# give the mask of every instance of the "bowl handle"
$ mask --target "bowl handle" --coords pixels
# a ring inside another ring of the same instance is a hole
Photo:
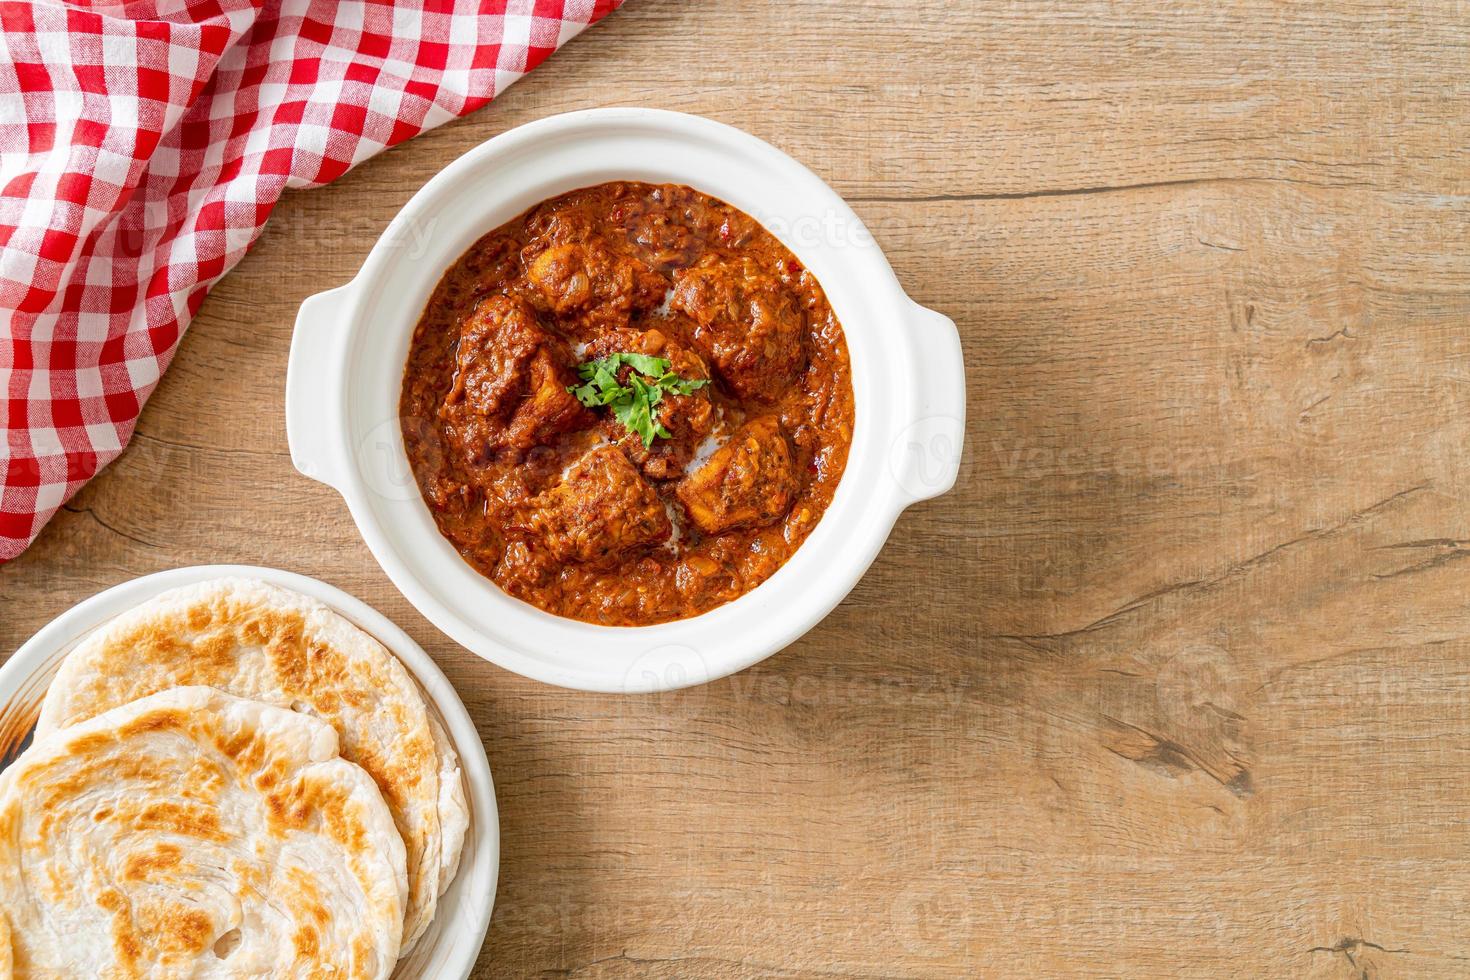
[[[963,354],[956,325],[950,317],[911,302],[906,325],[913,339],[918,357],[913,416],[895,437],[890,454],[891,468],[907,505],[941,495],[952,489],[959,475],[965,432],[966,394]]]
[[[285,409],[288,442],[292,463],[301,474],[340,490],[346,463],[343,447],[342,376],[345,363],[347,333],[344,313],[351,284],[310,296],[301,304],[293,332],[286,376]]]

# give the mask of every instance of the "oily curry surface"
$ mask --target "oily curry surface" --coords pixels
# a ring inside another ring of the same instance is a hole
[[[510,594],[552,613],[600,624],[636,626],[693,616],[733,599],[763,582],[800,546],[830,503],[846,462],[854,421],[849,361],[842,330],[817,281],[785,247],[743,211],[687,187],[614,181],[546,201],[480,239],[444,274],[415,329],[399,406],[409,460],[439,529],[468,562]],[[600,404],[611,390],[621,401]]]

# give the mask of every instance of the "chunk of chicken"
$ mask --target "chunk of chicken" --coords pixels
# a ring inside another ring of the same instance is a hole
[[[498,294],[481,301],[461,327],[453,384],[440,411],[441,416],[484,446],[485,451],[507,448],[526,450],[560,433],[592,424],[593,418],[566,388],[576,380],[570,366],[571,356],[564,343],[540,327],[532,310],[523,301]]]
[[[556,435],[583,427],[592,421],[588,412],[567,388],[575,383],[574,376],[564,360],[559,360],[543,348],[532,359],[529,372],[532,388],[531,394],[517,406],[507,427],[498,442],[500,446],[523,451],[546,443]]]
[[[604,446],[588,451],[569,467],[561,482],[532,499],[526,527],[559,560],[611,567],[630,552],[668,540],[672,533],[672,525],[663,502],[624,454],[614,446]]]
[[[601,328],[626,326],[632,312],[651,309],[660,305],[667,290],[667,281],[635,258],[616,253],[600,240],[553,245],[530,260],[526,277],[534,285],[536,298],[567,327],[580,336],[593,336]]]
[[[700,442],[713,428],[715,421],[714,408],[706,386],[687,394],[666,393],[655,410],[659,422],[670,432],[670,436],[657,438],[651,447],[644,447],[641,437],[629,431],[613,417],[603,421],[610,437],[620,442],[621,448],[651,479],[668,480],[682,477]],[[604,333],[588,346],[585,356],[590,360],[616,353],[640,353],[669,360],[672,371],[685,380],[710,379],[709,370],[703,359],[687,348],[673,342],[661,330],[615,330]],[[624,375],[633,369],[624,367]]]
[[[763,416],[747,423],[701,467],[678,485],[676,493],[695,525],[706,534],[716,535],[733,529],[766,526],[782,518],[790,508],[799,487],[792,449],[775,416]]]
[[[694,267],[677,273],[670,307],[686,314],[695,323],[693,342],[707,354],[720,377],[739,397],[773,400],[793,382],[805,366],[804,315],[792,293],[778,279],[749,257],[728,261],[710,255]]]
[[[553,244],[585,241],[597,236],[594,212],[586,206],[586,201],[574,193],[542,202],[528,212],[525,225],[528,238]]]
[[[462,324],[456,354],[456,369],[451,390],[445,402],[450,405],[460,403],[482,416],[495,416],[510,402],[526,394],[526,368],[532,357],[550,338],[538,324],[534,312],[521,301],[501,294],[482,299]]]

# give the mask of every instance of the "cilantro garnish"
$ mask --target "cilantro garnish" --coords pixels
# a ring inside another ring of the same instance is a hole
[[[609,407],[618,421],[641,438],[645,447],[650,447],[656,437],[668,438],[672,435],[658,420],[655,411],[665,393],[687,395],[707,385],[707,379],[687,380],[673,373],[671,362],[667,359],[632,353],[616,353],[579,365],[578,373],[584,384],[567,387],[588,408]],[[618,375],[623,365],[631,368],[626,384],[619,381]]]

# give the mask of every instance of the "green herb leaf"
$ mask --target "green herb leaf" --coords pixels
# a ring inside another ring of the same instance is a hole
[[[625,353],[615,356],[620,358],[622,363],[631,367],[639,373],[652,377],[659,377],[670,370],[671,364],[669,360],[646,355],[630,353]]]
[[[658,420],[654,410],[663,400],[665,393],[687,395],[709,384],[708,379],[683,379],[673,372],[670,360],[636,353],[616,353],[578,365],[578,377],[586,383],[567,388],[588,409],[610,407],[618,421],[641,438],[646,449],[657,437],[670,438],[672,433]],[[617,380],[623,366],[630,368],[626,385]]]

